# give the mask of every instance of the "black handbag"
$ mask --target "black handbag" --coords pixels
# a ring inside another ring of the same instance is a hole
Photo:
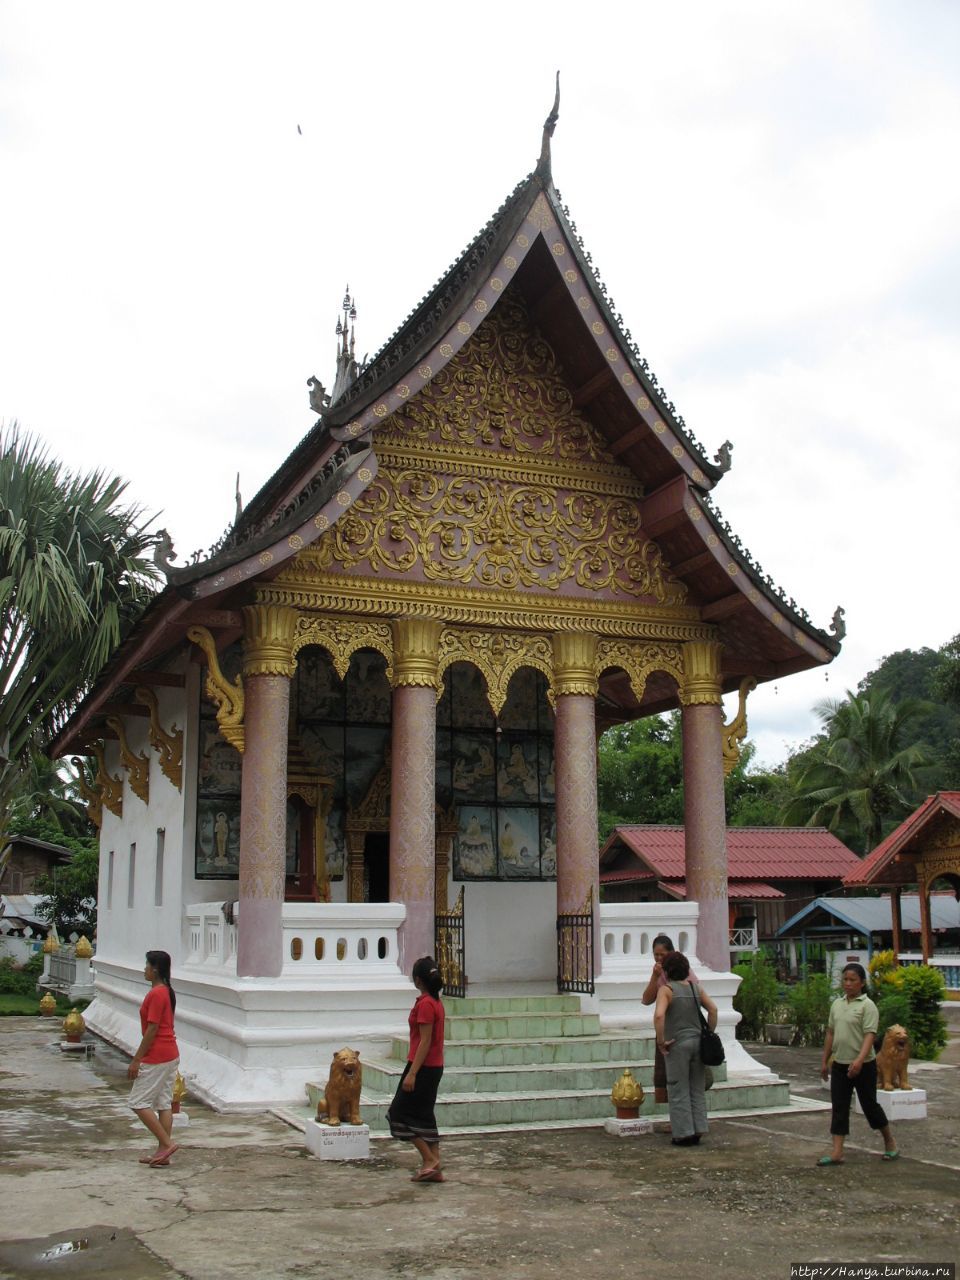
[[[698,1017],[701,1025],[700,1054],[701,1062],[708,1067],[717,1067],[725,1062],[725,1050],[720,1036],[714,1031],[710,1030],[701,1007],[699,989],[695,986],[693,987]]]

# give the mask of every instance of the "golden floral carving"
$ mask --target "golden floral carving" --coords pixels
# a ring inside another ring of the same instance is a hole
[[[95,780],[95,785],[99,788],[102,804],[117,817],[122,817],[123,805],[123,792],[122,777],[109,774],[106,764],[103,744],[95,743],[91,749],[98,763],[98,770]]]
[[[158,700],[152,689],[145,687],[136,687],[134,694],[135,701],[148,708],[150,715],[150,740],[152,748],[157,751],[162,772],[178,790],[182,790],[182,769],[183,731],[174,724],[168,734],[160,725]]]
[[[507,484],[477,477],[449,477],[426,471],[420,466],[392,473],[386,468],[355,504],[352,519],[341,520],[319,549],[321,567],[337,563],[348,569],[366,563],[374,573],[408,574],[415,570],[430,580],[511,589],[521,586],[555,590],[570,580],[583,589],[635,596],[651,596],[662,603],[682,603],[686,587],[670,576],[657,545],[642,534],[638,504],[620,499],[556,491],[542,484]]]
[[[101,789],[95,784],[92,788],[88,783],[83,760],[77,757],[72,757],[71,762],[76,772],[74,783],[78,794],[86,807],[89,818],[99,831],[102,825],[103,796]]]
[[[123,721],[117,716],[108,716],[104,722],[116,733],[119,741],[121,764],[126,769],[131,789],[145,804],[149,804],[149,757],[142,753],[134,753],[130,748]]]
[[[960,848],[951,853],[947,852],[927,853],[922,854],[916,864],[916,875],[922,892],[928,892],[935,880],[942,876],[960,876]]]
[[[244,731],[243,724],[244,702],[243,679],[238,675],[233,682],[228,682],[221,670],[214,640],[207,628],[195,625],[187,629],[187,638],[201,648],[207,660],[207,674],[204,687],[205,696],[217,706],[216,714],[219,730],[224,739],[240,753],[244,751]]]
[[[573,284],[577,282],[577,274],[573,269],[569,269],[564,272],[564,278],[568,283]]]
[[[738,710],[731,723],[722,725],[723,772],[726,777],[736,768],[740,760],[742,746],[748,730],[746,710],[747,695],[757,686],[757,679],[751,676],[743,678],[739,687]]]
[[[439,350],[440,354],[445,358],[450,358],[453,354],[454,349],[450,343],[445,342],[440,345]]]
[[[495,716],[499,716],[505,703],[511,678],[521,667],[532,667],[541,671],[552,686],[554,674],[551,643],[546,636],[500,631],[472,631],[445,627],[440,636],[438,674],[441,679],[449,666],[458,661],[469,662],[476,666],[483,676],[486,684],[488,701]]]
[[[295,623],[292,646],[294,656],[306,645],[318,645],[328,653],[338,675],[343,679],[346,675],[353,654],[362,649],[374,649],[382,654],[387,661],[386,674],[388,681],[393,679],[393,645],[392,632],[389,624],[368,621],[336,618],[311,614],[301,614]]]
[[[625,671],[630,681],[633,692],[638,702],[642,702],[647,681],[650,675],[656,672],[665,672],[674,679],[679,687],[683,679],[683,661],[681,645],[673,643],[638,643],[620,639],[603,638],[598,642],[596,669],[597,677],[610,667],[618,667]]]
[[[490,282],[491,289],[495,292],[498,293],[502,291],[504,287],[503,281],[498,277],[493,277]]]
[[[419,367],[418,372],[423,379],[428,380],[432,377],[433,372],[431,366],[427,364],[424,364]]]

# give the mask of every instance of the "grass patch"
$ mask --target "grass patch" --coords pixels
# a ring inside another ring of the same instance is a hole
[[[0,1016],[40,1016],[39,1005],[40,997],[17,994],[0,994]],[[78,1001],[75,1005],[59,997],[57,1001],[56,1014],[50,1017],[51,1025],[58,1017],[63,1018],[70,1012],[71,1008],[76,1008],[81,1012],[87,1007],[88,1001]]]

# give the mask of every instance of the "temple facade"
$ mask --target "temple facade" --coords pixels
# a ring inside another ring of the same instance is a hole
[[[840,648],[842,614],[823,632],[764,575],[717,512],[710,495],[731,462],[727,444],[711,458],[692,436],[629,339],[552,184],[547,136],[540,161],[378,355],[361,369],[354,359],[352,300],[345,299],[333,392],[310,379],[316,423],[210,553],[178,568],[169,538],[157,552],[167,583],[53,746],[56,754],[94,757],[98,775],[86,798],[102,833],[97,996],[87,1020],[118,1043],[134,1044],[143,950],[161,946],[173,955],[180,1038],[195,1082],[215,1103],[238,1106],[293,1095],[330,1045],[390,1034],[403,1026],[412,960],[438,946],[437,920],[459,922],[462,951],[441,956],[452,977],[478,985],[552,982],[575,962],[586,1001],[622,1021],[649,973],[652,934],[667,927],[715,979],[732,1033],[723,776],[746,732],[746,697],[755,684],[831,661]],[[599,890],[596,739],[608,725],[680,707],[684,739],[686,903],[602,906]],[[586,962],[558,947],[558,922],[571,919],[594,940]],[[740,691],[739,712],[725,725],[721,696]]]

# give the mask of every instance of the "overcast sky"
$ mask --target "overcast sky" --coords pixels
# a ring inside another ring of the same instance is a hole
[[[960,448],[960,3],[776,0],[465,6],[416,3],[57,3],[0,1],[0,420],[17,419],[74,468],[103,466],[129,479],[131,497],[162,516],[182,558],[217,539],[233,515],[235,473],[248,500],[311,425],[306,378],[332,383],[338,306],[347,282],[358,300],[358,349],[375,353],[535,162],[557,66],[563,75],[560,119],[553,145],[553,176],[625,321],[671,399],[711,455],[726,437],[734,441],[734,468],[715,491],[716,504],[766,570],[825,628],[838,602],[847,609],[848,640],[831,670],[789,678],[752,695],[750,725],[761,759],[773,764],[815,730],[814,703],[852,687],[890,651],[940,645],[960,630],[956,600]]]

